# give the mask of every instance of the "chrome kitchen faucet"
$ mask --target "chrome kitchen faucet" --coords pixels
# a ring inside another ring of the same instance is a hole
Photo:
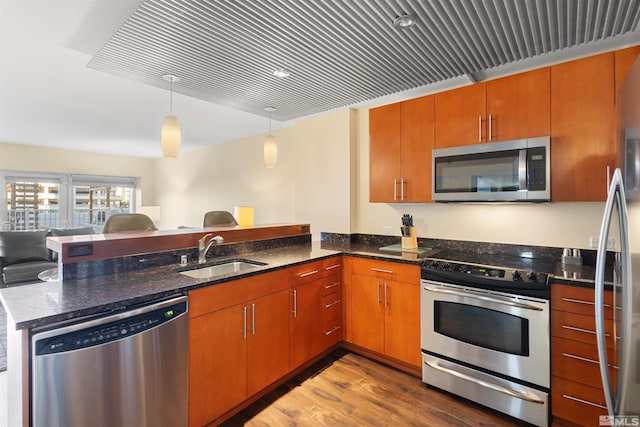
[[[213,235],[210,233],[206,233],[203,237],[199,239],[198,244],[199,252],[198,263],[202,264],[206,262],[206,254],[211,246],[214,244],[218,245],[224,243],[224,238],[220,235],[211,238],[206,244],[205,242],[208,237]]]

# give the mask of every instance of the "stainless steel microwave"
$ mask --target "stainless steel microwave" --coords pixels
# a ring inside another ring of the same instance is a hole
[[[550,136],[509,141],[447,148],[433,150],[432,159],[433,165],[432,196],[434,201],[443,202],[498,201],[550,201]]]

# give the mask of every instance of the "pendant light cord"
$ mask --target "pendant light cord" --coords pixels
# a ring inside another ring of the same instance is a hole
[[[170,81],[170,115],[173,115],[172,111],[172,107],[173,89],[173,78],[171,78]]]

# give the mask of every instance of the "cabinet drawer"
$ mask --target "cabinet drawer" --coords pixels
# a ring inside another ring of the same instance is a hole
[[[322,279],[322,295],[326,295],[331,294],[337,292],[341,292],[342,287],[341,286],[342,283],[341,276],[331,276],[326,278]]]
[[[552,409],[554,417],[559,417],[572,422],[585,426],[595,426],[599,425],[599,416],[607,414],[606,404],[604,395],[601,389],[594,388],[560,378],[552,377]]]
[[[293,287],[301,284],[310,282],[318,279],[322,277],[322,261],[316,261],[299,265],[289,268],[290,276],[290,285]]]
[[[352,274],[361,275],[402,282],[419,285],[420,277],[420,267],[416,265],[367,259],[363,258],[353,258],[352,263]]]
[[[575,286],[556,284],[552,284],[551,289],[551,309],[571,312],[591,316],[595,315],[595,292],[593,288],[588,288]],[[613,311],[612,306],[613,296],[611,291],[604,291],[604,316],[609,319],[613,319]]]
[[[591,316],[556,310],[551,310],[551,332],[552,336],[558,337],[581,342],[592,345],[597,345],[596,341],[595,326],[595,318]],[[614,344],[613,335],[613,321],[609,319],[605,319],[605,330],[607,346],[613,348]]]
[[[341,295],[338,291],[333,293],[322,297],[322,315],[323,319],[331,320],[335,319],[339,319],[341,317],[340,313],[341,305]]]
[[[601,388],[601,378],[597,350],[596,346],[554,337],[551,344],[552,348],[552,375],[580,383],[597,388]],[[608,348],[608,358],[611,365],[615,364],[614,351]],[[610,377],[615,388],[615,380],[617,369],[613,366],[610,370]]]
[[[246,301],[289,288],[288,277],[288,271],[283,269],[250,277],[194,290],[189,292],[189,318],[192,318]]]
[[[322,277],[326,277],[341,276],[342,272],[342,257],[333,257],[326,259],[322,260],[321,266],[322,270]]]

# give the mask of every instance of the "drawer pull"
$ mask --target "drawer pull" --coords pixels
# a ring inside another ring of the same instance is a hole
[[[576,299],[568,298],[564,297],[563,296],[562,301],[568,302],[581,304],[588,305],[595,305],[595,302],[591,301],[587,301]],[[607,304],[603,304],[604,307],[609,307],[611,306]]]
[[[573,331],[591,334],[595,335],[596,333],[595,331],[579,328],[567,325],[563,325],[562,328],[565,329]],[[605,333],[605,337],[609,337],[611,335]]]
[[[325,267],[325,270],[330,270],[341,267],[341,264],[336,264],[334,265],[333,265]]]
[[[596,364],[600,363],[596,360],[591,359],[567,353],[563,353],[563,356],[574,359],[578,360],[595,364]]]
[[[335,305],[340,303],[342,301],[338,299],[339,300],[334,300],[334,301],[330,303],[325,305],[325,309],[329,308]]]
[[[370,270],[377,272],[384,273],[392,274],[395,273],[391,270],[377,268],[371,267]]]
[[[329,289],[340,285],[340,282],[337,282],[329,285],[325,285],[324,287],[325,289]]]
[[[563,398],[564,398],[575,401],[581,403],[589,405],[603,409],[607,410],[607,407],[602,405],[585,400],[568,395],[564,394],[563,393]]]
[[[325,336],[327,336],[333,333],[341,328],[341,326],[337,325],[339,326],[336,326],[330,330],[326,332],[325,331]]]
[[[302,278],[310,276],[318,273],[318,270],[314,270],[306,273],[299,274],[299,277]]]

